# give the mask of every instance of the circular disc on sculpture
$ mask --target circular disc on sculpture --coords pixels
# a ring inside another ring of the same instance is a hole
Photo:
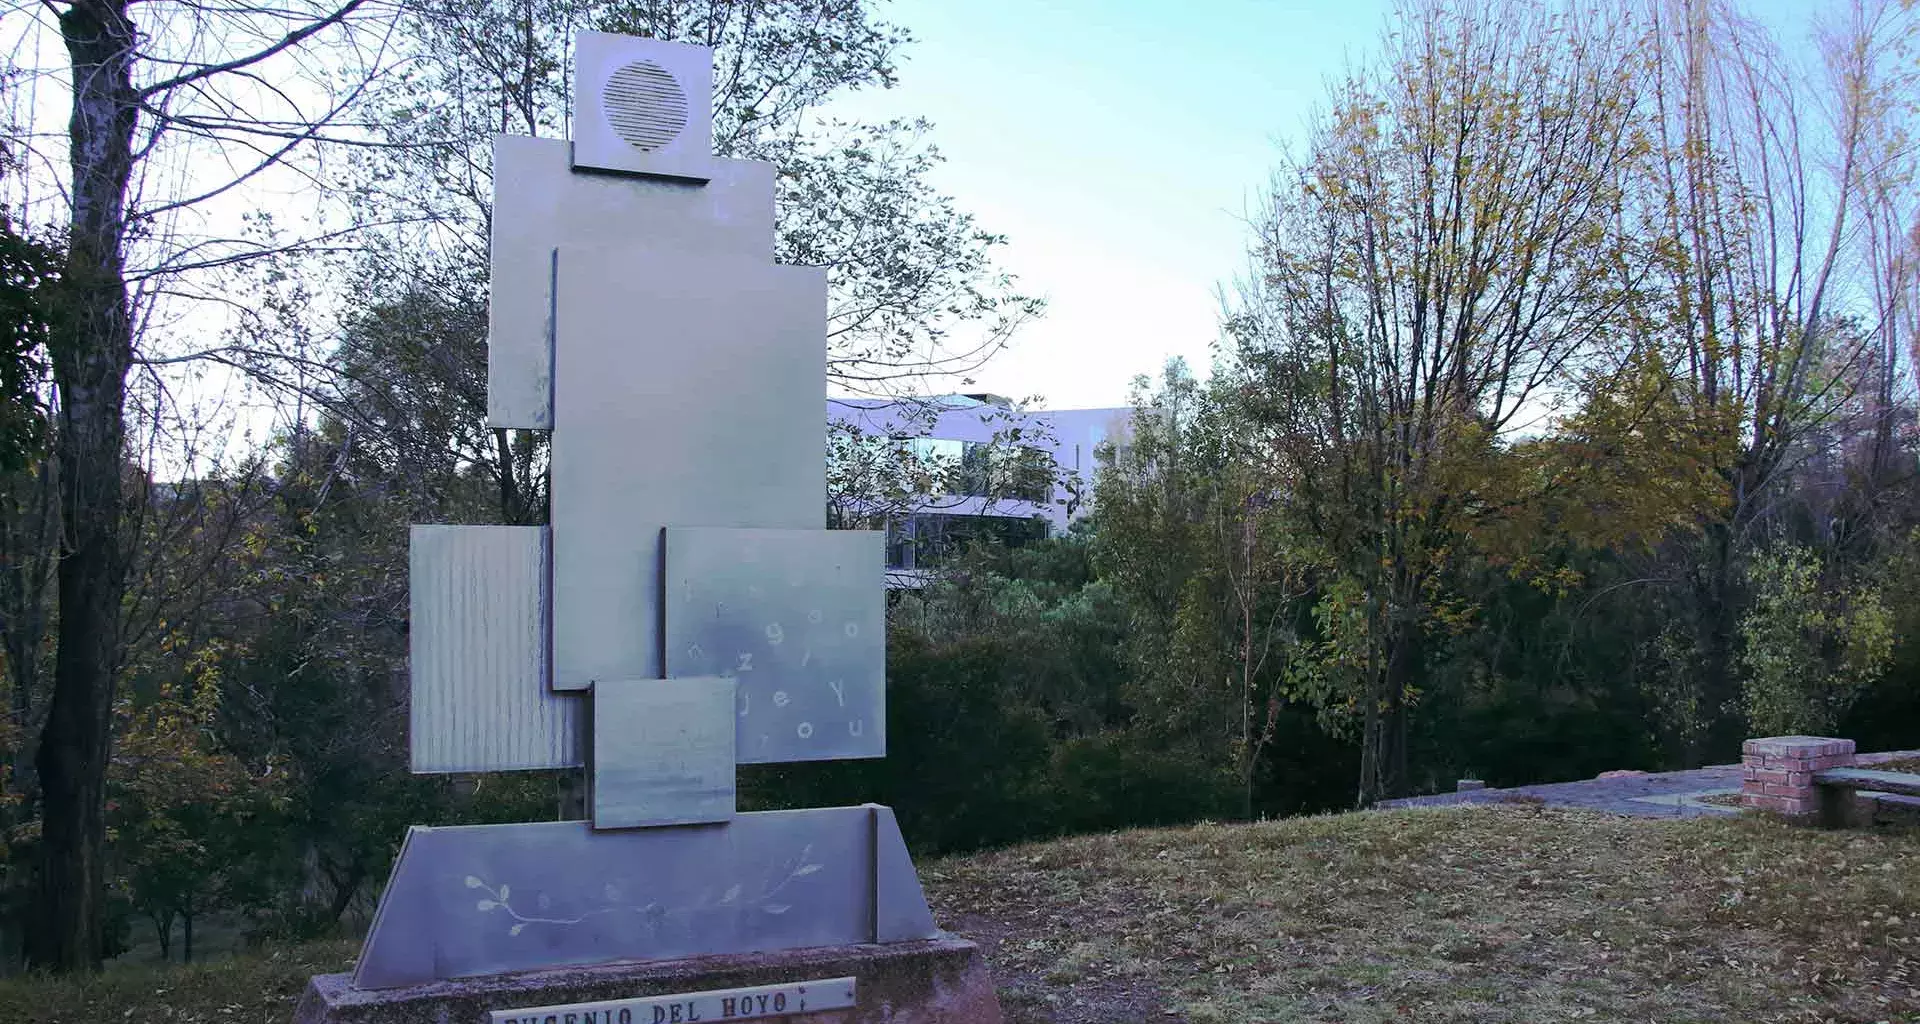
[[[638,60],[621,67],[610,76],[603,92],[603,110],[609,122],[619,136],[641,151],[655,151],[671,143],[688,124],[688,98],[670,72],[650,61]]]

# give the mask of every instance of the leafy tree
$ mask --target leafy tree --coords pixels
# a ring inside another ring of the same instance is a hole
[[[1747,570],[1754,598],[1739,624],[1745,701],[1750,727],[1761,735],[1799,734],[1831,735],[1857,698],[1888,666],[1894,641],[1892,616],[1876,588],[1869,585],[1835,586],[1810,551],[1788,543],[1758,555]]]
[[[1131,433],[1122,444],[1104,447],[1094,509],[1096,562],[1113,589],[1125,599],[1136,621],[1129,646],[1133,680],[1127,695],[1140,714],[1134,728],[1189,750],[1237,780],[1242,817],[1256,813],[1256,783],[1264,756],[1298,709],[1289,706],[1299,691],[1296,660],[1308,639],[1301,634],[1312,576],[1321,566],[1313,551],[1302,549],[1275,507],[1278,471],[1261,447],[1227,374],[1203,387],[1178,362],[1167,367],[1160,390],[1149,395],[1141,381]]]
[[[218,737],[220,690],[217,677],[224,644],[209,644],[192,651],[169,652],[188,661],[182,680],[165,683],[151,699],[122,698],[122,724],[109,781],[108,814],[119,871],[135,907],[154,921],[164,956],[169,955],[174,921],[183,923],[182,961],[192,961],[195,918],[213,910],[262,907],[270,903],[285,863],[279,817],[284,808],[283,767],[270,762],[253,769],[225,750]]]
[[[531,525],[547,522],[544,438],[532,432],[489,429],[486,424],[486,294],[470,275],[410,277],[404,289],[348,315],[330,360],[338,380],[324,419],[346,431],[340,456],[351,461],[362,480],[376,478],[423,521],[449,519],[457,507],[465,521]]]
[[[52,338],[59,308],[57,293],[61,255],[55,248],[19,234],[4,207],[0,207],[0,473],[25,471],[40,455],[46,440],[46,413],[41,394],[48,343]]]
[[[139,7],[124,0],[75,0],[9,9],[1,16],[27,73],[6,81],[9,92],[30,81],[42,93],[16,108],[53,123],[26,125],[33,165],[59,177],[44,193],[59,197],[64,247],[59,310],[47,348],[58,400],[54,425],[62,548],[57,570],[59,610],[52,693],[36,755],[44,835],[27,957],[35,965],[61,970],[97,967],[100,957],[105,851],[105,787],[120,648],[118,625],[128,572],[125,479],[128,378],[137,358],[154,359],[163,339],[145,333],[158,304],[196,301],[211,274],[284,243],[262,244],[257,234],[214,230],[199,238],[182,237],[197,207],[289,159],[353,107],[382,69],[380,48],[338,48],[325,75],[307,73],[300,88],[255,89],[256,82],[303,76],[302,52],[357,29],[363,0],[295,4],[269,11],[242,2]],[[65,49],[65,73],[34,61]],[[202,174],[176,173],[190,164]]]
[[[1635,150],[1630,34],[1618,19],[1594,13],[1579,25],[1526,4],[1408,2],[1395,8],[1402,30],[1385,39],[1383,62],[1340,83],[1304,150],[1277,176],[1254,255],[1257,272],[1230,324],[1256,417],[1280,454],[1282,508],[1347,582],[1333,592],[1352,596],[1322,615],[1323,626],[1341,625],[1337,663],[1353,681],[1363,757],[1358,793],[1362,803],[1406,791],[1409,711],[1424,685],[1433,642],[1460,623],[1445,577],[1471,534],[1529,501],[1537,486],[1498,465],[1514,436],[1534,425],[1574,368],[1600,353],[1617,329],[1627,286],[1617,234],[1625,166]],[[1518,493],[1497,490],[1503,480],[1522,483]]]
[[[1796,61],[1775,36],[1722,0],[1665,0],[1648,5],[1646,143],[1635,167],[1628,210],[1645,276],[1630,296],[1635,335],[1672,369],[1676,394],[1703,433],[1717,437],[1702,453],[1721,482],[1721,498],[1702,509],[1698,544],[1685,554],[1686,633],[1673,636],[1676,685],[1690,689],[1706,725],[1686,760],[1729,756],[1743,732],[1737,658],[1743,564],[1789,491],[1810,439],[1864,384],[1882,421],[1875,433],[1877,475],[1884,479],[1891,438],[1891,360],[1880,359],[1880,380],[1866,381],[1846,369],[1911,339],[1911,320],[1899,311],[1912,286],[1911,246],[1896,239],[1886,205],[1890,195],[1911,195],[1916,155],[1901,139],[1916,71],[1909,56],[1917,24],[1911,6],[1864,0],[1825,8],[1816,61]],[[1863,314],[1870,331],[1848,328],[1848,307]]]

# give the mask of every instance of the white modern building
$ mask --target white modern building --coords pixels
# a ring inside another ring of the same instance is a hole
[[[992,394],[961,394],[910,400],[828,399],[828,421],[850,427],[863,437],[910,441],[914,453],[957,469],[939,490],[888,512],[888,567],[895,586],[914,586],[919,573],[947,558],[965,539],[989,531],[1014,544],[1061,530],[1089,509],[1097,446],[1108,439],[1122,440],[1133,412],[1131,408],[1022,410],[1006,399]]]

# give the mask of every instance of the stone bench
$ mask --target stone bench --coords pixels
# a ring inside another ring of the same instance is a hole
[[[1913,819],[1920,815],[1920,775],[1855,767],[1856,749],[1853,740],[1806,736],[1784,736],[1747,740],[1743,747],[1742,807],[1779,814],[1792,820],[1834,827]]]
[[[1837,768],[1815,773],[1814,782],[1820,791],[1821,822],[1826,825],[1863,827],[1877,824],[1912,823],[1920,819],[1920,774],[1859,768]]]

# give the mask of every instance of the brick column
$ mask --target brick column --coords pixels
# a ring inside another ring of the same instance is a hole
[[[1743,772],[1742,807],[1772,812],[1800,821],[1815,822],[1821,815],[1820,793],[1812,778],[1814,772],[1853,765],[1855,749],[1854,740],[1803,736],[1748,739],[1743,746]]]

